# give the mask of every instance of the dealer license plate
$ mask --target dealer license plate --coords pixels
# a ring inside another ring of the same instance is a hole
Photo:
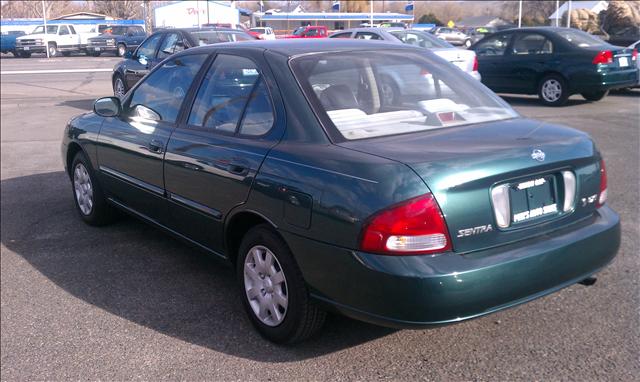
[[[547,176],[516,183],[511,185],[510,190],[510,195],[512,218],[512,223],[516,224],[529,221],[553,214],[557,214],[558,210],[556,199],[555,178],[552,176]]]
[[[25,46],[24,49],[26,51],[30,50],[31,49],[27,46]]]
[[[622,57],[618,58],[619,67],[625,67],[629,66],[629,62],[627,57]]]

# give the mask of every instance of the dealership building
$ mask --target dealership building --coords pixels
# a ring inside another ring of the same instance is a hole
[[[361,24],[368,23],[373,19],[374,24],[385,22],[398,22],[411,23],[415,17],[411,14],[391,13],[357,13],[335,12],[254,12],[252,16],[252,25],[268,26],[277,31],[289,31],[300,26],[315,25],[326,26],[329,30],[349,29],[347,28],[357,27]]]

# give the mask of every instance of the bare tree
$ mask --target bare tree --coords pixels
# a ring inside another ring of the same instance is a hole
[[[0,9],[3,18],[43,18],[43,2],[39,1],[21,1],[11,0],[3,3]],[[45,13],[48,18],[55,18],[78,9],[76,5],[67,0],[60,1],[46,0],[44,2]]]
[[[141,19],[143,11],[143,2],[138,0],[101,0],[91,2],[91,8],[94,12],[104,14],[115,18],[126,19]]]

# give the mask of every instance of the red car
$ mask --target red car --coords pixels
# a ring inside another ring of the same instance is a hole
[[[284,38],[324,38],[328,37],[328,31],[326,26],[308,26],[304,27],[300,27],[294,30],[293,34],[284,36]]]

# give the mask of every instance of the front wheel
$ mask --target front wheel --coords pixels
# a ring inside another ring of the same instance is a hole
[[[327,313],[310,300],[307,288],[301,273],[286,243],[275,233],[271,227],[265,224],[254,227],[245,235],[240,246],[237,262],[237,274],[244,307],[253,325],[263,337],[276,343],[294,343],[309,338],[319,330],[324,322]]]
[[[49,43],[48,46],[49,57],[55,57],[57,56],[59,51],[58,52],[57,45],[54,43]]]
[[[118,44],[117,51],[116,50],[116,55],[117,57],[121,57],[125,55],[126,51],[126,46],[123,44]]]
[[[608,95],[609,91],[597,91],[593,92],[581,93],[581,94],[586,100],[591,101],[598,101],[602,99],[606,96]]]
[[[540,81],[538,94],[540,99],[545,105],[552,106],[560,106],[565,104],[569,96],[568,88],[564,78],[556,74],[551,74],[546,76]]]

